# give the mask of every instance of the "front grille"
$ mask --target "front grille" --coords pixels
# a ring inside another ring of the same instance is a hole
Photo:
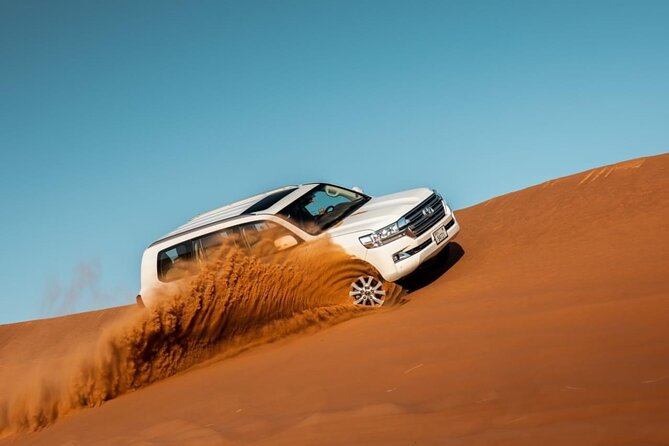
[[[409,220],[409,230],[417,237],[423,234],[427,231],[445,216],[445,210],[440,196],[433,194],[403,217]],[[428,211],[424,212],[428,208],[432,210],[432,214]]]

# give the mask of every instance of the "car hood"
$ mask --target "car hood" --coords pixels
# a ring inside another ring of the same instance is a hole
[[[418,188],[396,193],[372,198],[360,208],[333,227],[325,231],[332,236],[343,235],[361,231],[375,231],[396,221],[431,195],[433,191],[427,188]]]

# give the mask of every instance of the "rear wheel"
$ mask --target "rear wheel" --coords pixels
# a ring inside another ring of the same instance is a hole
[[[387,290],[385,289],[384,282],[373,276],[368,275],[366,276],[361,276],[351,283],[349,294],[353,300],[353,304],[374,307],[382,306],[385,301]]]

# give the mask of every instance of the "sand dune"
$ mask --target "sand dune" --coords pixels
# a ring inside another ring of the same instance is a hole
[[[412,291],[407,304],[347,321],[316,333],[293,335],[225,360],[213,360],[96,407],[73,412],[41,431],[5,438],[0,444],[182,444],[468,444],[669,444],[669,165],[669,154],[607,166],[548,182],[458,211],[463,231],[450,253],[404,283]],[[74,342],[93,342],[101,327],[134,310],[123,308],[0,327],[0,392],[12,388],[15,375],[27,365],[52,363]]]

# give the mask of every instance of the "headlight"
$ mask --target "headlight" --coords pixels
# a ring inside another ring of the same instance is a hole
[[[403,217],[396,222],[372,233],[359,238],[360,242],[367,248],[373,248],[382,246],[405,235],[406,229],[408,226],[408,221]]]

